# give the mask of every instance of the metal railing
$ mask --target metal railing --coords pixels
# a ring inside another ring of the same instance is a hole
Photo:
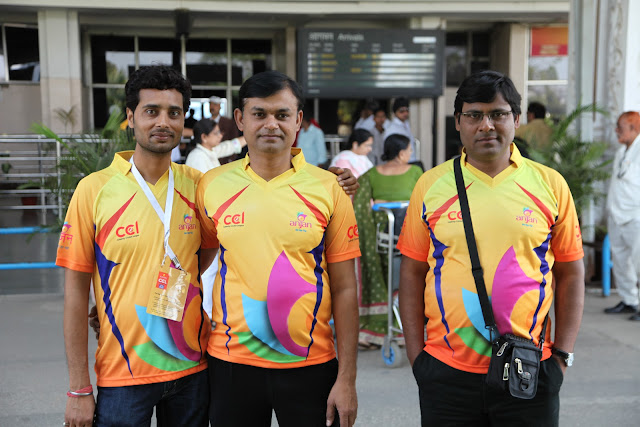
[[[45,180],[57,174],[56,166],[61,153],[59,143],[54,139],[47,138],[41,135],[6,135],[0,136],[0,187],[0,198],[4,199],[0,204],[0,210],[39,210],[43,213],[42,217],[46,218],[45,214],[49,210],[61,212],[60,201],[45,187]],[[21,199],[22,205],[15,204],[16,199]],[[4,203],[6,199],[10,199],[10,203]]]

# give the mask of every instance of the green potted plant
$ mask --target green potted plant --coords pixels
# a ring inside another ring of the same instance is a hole
[[[122,113],[114,112],[109,118],[105,126],[100,132],[92,134],[88,133],[72,137],[61,137],[45,125],[37,123],[32,125],[32,130],[60,143],[63,153],[59,159],[56,167],[57,173],[45,179],[43,187],[53,194],[60,202],[62,209],[58,216],[59,223],[51,227],[58,230],[64,218],[73,193],[79,181],[85,176],[109,166],[116,152],[133,149],[135,145],[133,138],[125,131],[119,128],[124,118]]]
[[[577,118],[586,113],[609,114],[594,104],[579,106],[566,117],[553,127],[552,144],[543,150],[529,149],[529,153],[532,159],[552,168],[559,172],[566,180],[573,196],[579,218],[591,201],[597,202],[604,196],[604,192],[599,188],[599,184],[610,177],[609,165],[612,160],[603,158],[609,144],[603,141],[585,141],[576,133],[571,130],[571,126]]]

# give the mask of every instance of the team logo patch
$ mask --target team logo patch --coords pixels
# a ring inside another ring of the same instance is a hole
[[[538,219],[534,217],[533,216],[533,210],[532,210],[528,207],[524,207],[522,213],[522,215],[517,215],[516,218],[517,221],[522,222],[522,225],[529,227],[533,227],[533,225],[538,223]]]
[[[306,232],[307,230],[312,228],[312,223],[306,222],[307,215],[302,212],[298,212],[296,220],[291,220],[289,224],[291,227],[295,227],[295,231],[299,231]]]
[[[240,212],[242,213],[230,214],[223,217],[223,221],[224,227],[240,227],[244,226],[245,222],[245,212]]]
[[[71,232],[71,228],[72,226],[67,222],[65,222],[62,227],[62,229],[59,240],[59,246],[68,249],[69,245],[72,243],[73,237],[72,233]]]
[[[128,238],[136,237],[140,234],[138,221],[134,222],[136,223],[125,225],[126,226],[121,226],[116,229],[116,236],[121,239]]]
[[[196,229],[196,224],[193,224],[193,218],[190,214],[185,214],[183,218],[183,223],[178,225],[178,229],[187,232]]]

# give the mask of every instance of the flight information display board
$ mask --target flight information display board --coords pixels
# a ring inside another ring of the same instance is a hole
[[[413,98],[435,97],[442,95],[444,83],[444,30],[346,30],[300,29],[298,33],[298,81],[302,86],[306,96],[321,98],[362,98],[369,97],[378,98],[403,96]]]

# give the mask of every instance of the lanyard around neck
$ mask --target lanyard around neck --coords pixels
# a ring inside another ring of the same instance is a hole
[[[171,167],[169,167],[169,176],[166,200],[164,211],[161,208],[155,196],[142,176],[136,167],[132,156],[130,159],[131,166],[132,164],[131,170],[136,180],[143,191],[146,197],[154,209],[164,227],[164,243],[165,255],[169,256],[171,260],[178,269],[182,269],[177,257],[169,245],[171,217],[174,194],[174,177]]]

